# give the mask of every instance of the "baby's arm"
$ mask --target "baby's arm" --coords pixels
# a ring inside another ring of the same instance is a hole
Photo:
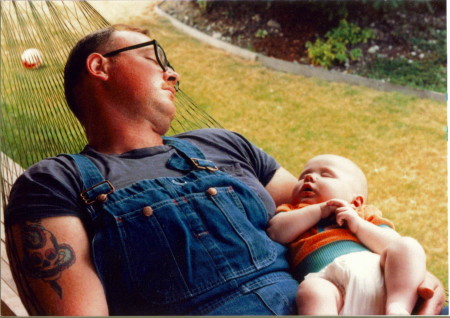
[[[389,228],[383,228],[361,218],[350,204],[342,200],[334,199],[327,201],[327,205],[334,206],[336,207],[335,213],[337,222],[341,227],[345,223],[350,231],[355,234],[362,243],[372,251],[380,255],[388,245],[401,237],[397,232]]]
[[[284,244],[290,243],[296,238],[308,230],[322,219],[328,217],[337,207],[328,204],[324,203],[315,204],[287,212],[280,212],[273,217],[269,222],[267,230],[268,235],[275,241]]]

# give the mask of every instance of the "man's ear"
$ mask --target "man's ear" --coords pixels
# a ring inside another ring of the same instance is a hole
[[[107,72],[108,68],[108,64],[107,59],[100,54],[98,53],[92,53],[87,57],[86,61],[86,65],[88,73],[94,77],[101,80],[107,80],[109,76]]]
[[[353,200],[351,203],[352,204],[356,207],[358,207],[362,206],[365,202],[365,200],[363,196],[359,195],[357,195]]]

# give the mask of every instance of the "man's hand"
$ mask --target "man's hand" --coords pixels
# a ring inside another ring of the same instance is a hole
[[[418,288],[418,292],[419,298],[417,302],[413,313],[419,315],[437,315],[441,312],[443,305],[445,301],[445,291],[441,282],[434,276],[431,273],[427,272],[424,280]]]

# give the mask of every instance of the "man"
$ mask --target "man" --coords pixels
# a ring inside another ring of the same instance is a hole
[[[174,138],[162,137],[168,130],[175,113],[174,99],[179,76],[170,65],[162,48],[148,37],[146,31],[125,26],[116,26],[98,31],[82,39],[71,52],[65,70],[65,87],[68,104],[85,128],[89,144],[80,155],[65,155],[45,160],[30,168],[17,182],[12,191],[6,215],[9,254],[22,297],[32,314],[49,315],[247,315],[295,314],[295,296],[298,284],[288,273],[284,247],[268,239],[265,228],[277,205],[288,201],[296,179],[269,156],[237,134],[217,129],[200,130],[182,134]],[[436,313],[443,300],[443,289],[432,276],[429,281],[436,295],[423,306],[424,313]],[[425,284],[421,290],[430,293]]]

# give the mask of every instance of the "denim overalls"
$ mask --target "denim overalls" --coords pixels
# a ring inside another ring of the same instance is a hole
[[[294,314],[296,288],[298,284],[286,271],[288,267],[284,258],[284,249],[269,239],[265,233],[268,220],[268,214],[262,202],[252,190],[240,181],[217,169],[213,162],[206,160],[201,151],[189,142],[175,138],[165,137],[163,142],[177,149],[167,162],[167,167],[188,173],[182,177],[166,177],[140,181],[127,187],[115,190],[112,184],[104,178],[92,161],[83,155],[71,155],[78,167],[85,190],[80,194],[86,204],[91,224],[90,233],[93,262],[104,287],[111,315],[145,315],[166,314],[170,315],[235,314]]]

